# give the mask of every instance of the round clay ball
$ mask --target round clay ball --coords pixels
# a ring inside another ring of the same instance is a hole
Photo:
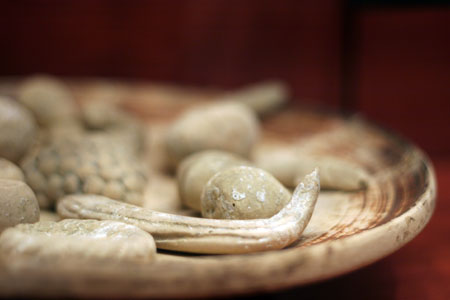
[[[198,211],[201,211],[201,195],[204,187],[210,178],[215,174],[220,171],[233,166],[245,165],[249,165],[250,163],[242,158],[234,154],[222,151],[214,150],[206,150],[191,155],[184,159],[177,169],[177,179],[179,195],[183,204]]]
[[[269,173],[261,169],[252,167],[239,166],[230,168],[217,173],[210,179],[204,188],[201,200],[203,217],[218,219],[254,219],[267,218],[271,217],[281,210],[291,199],[291,195],[289,191]]]
[[[0,156],[14,162],[18,162],[28,150],[33,143],[37,131],[34,119],[31,113],[24,107],[20,104],[14,101],[4,97],[0,97]]]
[[[35,116],[37,121],[40,125],[47,126],[60,122],[67,122],[67,120],[75,118],[77,111],[73,97],[69,89],[64,84],[64,83],[54,78],[46,76],[35,76],[24,81],[20,86],[18,92],[18,100],[30,110]]]
[[[5,159],[1,158],[0,159],[0,179],[6,179],[24,181],[26,180],[22,171],[18,166],[11,162]]]
[[[182,159],[191,154],[197,152],[204,150],[221,150],[234,153],[242,156],[247,157],[250,151],[257,140],[259,135],[259,125],[255,112],[243,104],[230,101],[226,102],[216,103],[194,108],[183,114],[169,129],[166,138],[166,146],[169,156],[175,164],[179,163]]]
[[[14,180],[0,179],[0,232],[9,227],[15,226],[20,223],[33,223],[39,221],[40,212],[38,203],[34,194],[30,187],[23,182]]]

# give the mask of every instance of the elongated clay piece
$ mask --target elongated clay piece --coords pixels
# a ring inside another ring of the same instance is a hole
[[[156,248],[152,236],[146,232],[132,225],[112,221],[78,220],[67,219],[59,222],[43,221],[33,224],[22,224],[4,231],[0,237],[0,258],[6,262],[12,259],[28,258],[33,259],[59,261],[69,260],[74,261],[92,261],[97,262],[101,261],[110,263],[118,260],[123,261],[130,261],[149,262],[155,258]]]
[[[229,93],[216,100],[221,101],[235,101],[243,103],[255,111],[259,115],[265,115],[273,112],[285,104],[289,97],[289,92],[287,87],[282,81],[266,81],[251,85]]]
[[[250,220],[221,220],[196,218],[162,213],[115,201],[102,196],[84,195],[70,195],[65,197],[58,203],[57,210],[60,215],[67,218],[84,218],[104,220],[115,220],[135,225],[152,234],[156,242],[158,248],[172,250],[199,253],[243,253],[281,249],[298,240],[310,219],[320,190],[320,185],[318,171],[316,170],[304,178],[294,191],[291,201],[279,212],[271,218]]]
[[[361,167],[351,162],[333,157],[317,157],[299,156],[298,164],[294,164],[294,166],[299,166],[299,170],[295,175],[292,187],[298,183],[305,174],[307,174],[316,167],[321,171],[321,182],[323,181],[323,187],[329,189],[347,191],[355,191],[364,189],[367,187],[368,175]]]
[[[184,159],[177,169],[177,179],[179,195],[183,204],[197,211],[201,211],[201,199],[203,188],[211,177],[218,172],[233,166],[246,165],[252,164],[237,155],[227,152],[215,150],[206,150],[191,155]]]
[[[204,187],[202,195],[202,216],[207,218],[243,220],[244,219],[259,219],[271,217],[280,211],[291,199],[291,193],[277,180],[269,173],[259,168],[244,166],[235,166],[218,172],[213,176],[210,179]]]
[[[169,129],[166,136],[166,147],[169,155],[174,163],[177,164],[184,158],[193,153],[205,150],[221,150],[231,152],[246,157],[258,139],[260,130],[258,121],[254,112],[244,104],[232,101],[199,106],[191,109],[186,112],[176,121],[172,125]]]
[[[359,190],[366,187],[368,178],[366,172],[361,167],[346,160],[340,158],[329,156],[315,156],[298,151],[295,146],[284,146],[261,148],[256,151],[253,158],[256,165],[272,174],[286,186],[291,188],[295,187],[301,178],[316,168],[319,168],[321,176],[321,187],[327,189],[331,189],[349,191]]]

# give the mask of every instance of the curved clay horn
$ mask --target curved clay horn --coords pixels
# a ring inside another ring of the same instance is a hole
[[[285,247],[296,241],[302,233],[310,219],[320,190],[320,182],[317,168],[299,183],[293,194],[291,201],[275,215],[266,219],[242,220],[224,220],[199,218],[163,213],[116,201],[103,196],[91,195],[72,195],[62,198],[57,207],[58,213],[62,216],[68,218],[94,219],[105,220],[116,220],[137,226],[153,235],[158,248],[170,250],[199,253],[221,254],[230,253],[244,253],[280,249]]]

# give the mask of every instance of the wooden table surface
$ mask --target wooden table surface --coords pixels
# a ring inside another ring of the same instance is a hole
[[[369,266],[337,278],[303,287],[299,287],[273,293],[268,293],[243,297],[243,299],[316,299],[398,299],[430,299],[445,300],[450,299],[450,157],[441,157],[432,159],[435,168],[438,184],[438,202],[433,216],[424,230],[411,242],[393,254]]]

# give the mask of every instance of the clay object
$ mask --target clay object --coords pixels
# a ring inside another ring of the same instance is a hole
[[[166,138],[166,147],[169,155],[174,162],[178,163],[184,158],[190,154],[204,150],[221,150],[237,154],[246,157],[259,137],[260,130],[258,121],[254,112],[244,104],[230,101],[230,102],[215,103],[194,108],[184,113],[171,127],[168,131]]]
[[[39,221],[39,206],[33,191],[24,182],[15,180],[0,179],[0,232],[8,227],[14,226],[20,223],[33,223]]]
[[[81,110],[81,114],[84,124],[88,129],[95,130],[100,130],[115,137],[123,143],[133,146],[137,154],[144,147],[144,131],[138,119],[120,108],[118,104],[106,100],[109,98],[93,101],[89,101],[82,106]]]
[[[57,210],[62,217],[73,218],[107,220],[115,220],[134,225],[152,234],[158,248],[172,250],[199,253],[221,254],[230,253],[245,253],[281,249],[297,241],[311,218],[319,194],[320,184],[318,172],[316,170],[305,177],[295,190],[289,203],[275,215],[270,218],[250,220],[226,220],[199,218],[163,213],[112,200],[103,196],[91,195],[69,195],[58,201]]]
[[[213,175],[220,171],[233,166],[244,165],[250,165],[251,163],[242,158],[237,155],[223,151],[211,150],[207,150],[193,154],[184,159],[177,169],[177,179],[179,195],[183,204],[198,211],[201,211],[201,197],[204,186]]]
[[[151,235],[134,226],[114,221],[80,220],[67,219],[59,222],[43,221],[33,224],[22,224],[4,231],[0,237],[0,256],[7,264],[8,260],[27,259],[43,261],[88,261],[94,263],[110,263],[120,261],[134,261],[144,263],[154,260],[156,252],[155,244]]]
[[[18,166],[11,162],[5,159],[1,158],[0,159],[0,179],[8,179],[12,180],[25,181],[24,175],[22,171]]]
[[[180,213],[186,210],[182,208],[182,206],[178,193],[177,183],[176,179],[172,176],[158,172],[152,170],[149,175],[150,180],[148,182],[145,189],[144,198],[143,207],[163,212],[172,213]]]
[[[291,199],[291,193],[277,180],[271,174],[261,169],[252,167],[240,166],[225,169],[215,174],[205,185],[201,199],[202,209],[202,216],[207,218],[222,219],[259,219],[271,217],[280,211]]]
[[[47,76],[35,76],[24,81],[18,88],[18,100],[32,112],[37,120],[38,124],[45,126],[51,126],[56,123],[63,122],[76,118],[77,110],[73,97],[70,91],[63,82],[55,78]]]
[[[100,134],[86,134],[79,137],[53,140],[50,144],[40,148],[36,155],[27,158],[22,165],[27,182],[35,192],[41,208],[48,208],[53,206],[54,202],[64,195],[76,193],[97,194],[104,195],[114,199],[139,205],[142,203],[144,190],[147,179],[145,170],[141,163],[134,155],[133,147],[126,143],[122,143],[115,137],[102,133]]]
[[[40,219],[38,219],[42,222],[43,221],[60,221],[61,219],[59,215],[54,211],[47,210],[43,209],[41,209],[40,212]]]
[[[298,150],[296,146],[284,146],[263,147],[259,148],[254,154],[254,160],[256,165],[272,174],[282,183],[287,187],[292,188],[296,186],[301,178],[316,168],[319,168],[321,175],[321,184],[322,188],[327,189],[347,191],[355,191],[363,189],[367,187],[368,176],[366,171],[356,164],[338,157],[312,155]]]
[[[37,131],[34,119],[31,113],[24,107],[20,104],[5,97],[0,97],[0,156],[17,163],[25,154],[32,145],[35,139]]]
[[[289,89],[283,82],[274,80],[272,81],[267,81],[247,86],[241,89],[229,93],[216,100],[223,101],[231,101],[229,100],[240,102],[246,105],[256,112],[259,115],[263,116],[274,112],[285,104],[289,98]]]

